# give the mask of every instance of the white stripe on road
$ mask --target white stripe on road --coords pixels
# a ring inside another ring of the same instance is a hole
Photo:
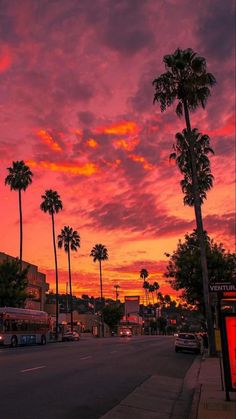
[[[87,356],[85,357],[81,357],[80,360],[83,360],[91,358],[91,356]]]
[[[22,373],[36,370],[45,368],[47,366],[40,366],[32,368],[21,370],[20,372]]]

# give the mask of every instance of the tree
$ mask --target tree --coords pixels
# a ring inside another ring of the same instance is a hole
[[[13,259],[11,260],[7,258],[0,265],[0,306],[2,307],[6,306],[11,307],[24,307],[27,297],[29,296],[27,291],[28,279],[27,281],[28,268],[22,269],[21,264],[19,259]]]
[[[140,276],[143,280],[143,289],[145,290],[146,300],[146,305],[148,305],[148,299],[149,285],[148,281],[145,280],[147,279],[149,275],[148,271],[144,268],[140,270]]]
[[[96,244],[92,249],[90,255],[93,259],[94,262],[99,261],[100,282],[100,289],[101,303],[103,307],[103,295],[102,276],[102,261],[107,260],[108,260],[108,251],[106,247],[102,244]],[[102,334],[104,338],[104,327],[103,316],[102,318]]]
[[[191,234],[186,234],[184,242],[179,241],[177,248],[170,256],[169,261],[165,275],[168,279],[173,289],[178,290],[183,290],[182,296],[186,301],[189,304],[197,306],[201,313],[205,313],[204,297],[202,279],[202,269],[200,255],[199,240],[195,229]],[[236,266],[236,254],[227,253],[221,244],[217,244],[205,234],[205,238],[207,261],[208,267],[209,281],[221,282],[222,280],[227,281],[232,281]]]
[[[116,305],[107,305],[107,306],[103,308],[102,312],[104,321],[111,329],[113,331],[117,326],[121,319],[123,315],[121,307]]]
[[[77,231],[68,226],[64,226],[64,229],[61,230],[61,234],[57,236],[58,244],[58,248],[62,248],[64,244],[64,249],[68,256],[68,271],[69,277],[70,299],[70,304],[71,324],[71,331],[73,331],[73,308],[72,287],[71,270],[70,251],[77,251],[78,247],[80,247],[80,236]]]
[[[186,133],[188,141],[192,178],[192,189],[194,201],[194,206],[201,257],[202,270],[204,294],[205,309],[209,339],[209,347],[211,356],[215,354],[215,347],[214,332],[209,299],[207,263],[201,207],[201,203],[197,171],[196,154],[195,156],[193,133],[190,121],[190,112],[194,111],[199,107],[205,108],[207,100],[211,93],[211,88],[216,82],[215,78],[212,74],[207,72],[206,59],[198,55],[191,49],[182,50],[178,49],[171,55],[166,55],[163,59],[167,70],[152,82],[155,87],[154,102],[158,101],[163,112],[177,100],[176,112],[179,117],[184,114],[186,125]]]
[[[160,287],[161,286],[157,283],[159,282],[154,281],[156,282],[153,283],[154,289],[156,292],[156,298],[158,302],[158,293],[157,292]]]
[[[32,182],[33,173],[32,173],[27,165],[25,165],[24,161],[17,161],[12,163],[12,167],[6,168],[9,172],[8,176],[5,179],[5,184],[10,186],[10,190],[17,190],[18,192],[19,205],[20,227],[20,256],[19,254],[20,262],[20,269],[22,266],[22,260],[23,238],[23,232],[22,209],[22,197],[21,193],[23,189],[24,192]]]
[[[118,301],[119,293],[119,291],[118,291],[120,287],[117,283],[115,286],[114,284],[114,287],[116,291],[115,290],[116,298],[116,303]]]
[[[41,203],[40,208],[43,212],[47,213],[48,212],[51,217],[52,223],[52,232],[53,240],[54,258],[55,263],[56,289],[56,339],[58,335],[59,325],[58,317],[59,315],[59,310],[58,287],[58,272],[57,255],[56,248],[55,229],[55,225],[54,214],[58,213],[63,207],[62,202],[59,195],[56,191],[50,189],[45,191],[45,194],[40,197],[43,199],[43,202]]]
[[[206,197],[206,192],[212,188],[213,184],[213,175],[211,174],[210,161],[207,154],[214,154],[214,152],[210,146],[210,139],[208,135],[203,135],[196,129],[192,129],[192,138],[196,164],[197,177],[200,203],[202,204]],[[186,128],[180,133],[176,133],[176,144],[173,145],[174,152],[170,153],[170,159],[175,160],[180,172],[184,175],[184,179],[180,182],[184,196],[184,205],[194,206],[194,195],[192,178],[193,180],[189,143],[189,141]]]
[[[154,295],[153,294],[155,290],[155,288],[154,284],[150,284],[148,289],[149,293],[152,293],[152,298],[153,304],[154,306]]]

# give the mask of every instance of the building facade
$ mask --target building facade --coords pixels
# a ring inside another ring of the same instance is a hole
[[[49,285],[46,281],[46,275],[38,271],[38,267],[28,262],[22,261],[22,265],[23,269],[28,267],[28,273],[27,277],[28,281],[28,285],[27,290],[30,296],[27,299],[25,308],[32,309],[41,310],[45,310],[45,294],[49,289]],[[14,260],[15,258],[0,251],[0,264],[7,259]]]

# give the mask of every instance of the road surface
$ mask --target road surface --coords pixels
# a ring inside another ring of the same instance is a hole
[[[170,336],[134,336],[130,338],[104,338],[82,337],[79,342],[73,342],[55,343],[44,346],[36,346],[0,349],[0,419],[97,419],[116,405],[139,385],[151,376],[159,374],[177,378],[183,378],[194,360],[194,355],[186,353],[176,354],[174,350],[174,338]]]

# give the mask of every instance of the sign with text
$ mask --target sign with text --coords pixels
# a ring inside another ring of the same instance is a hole
[[[236,291],[236,284],[234,283],[218,282],[220,283],[210,283],[209,286],[209,291],[212,292],[232,292]]]

